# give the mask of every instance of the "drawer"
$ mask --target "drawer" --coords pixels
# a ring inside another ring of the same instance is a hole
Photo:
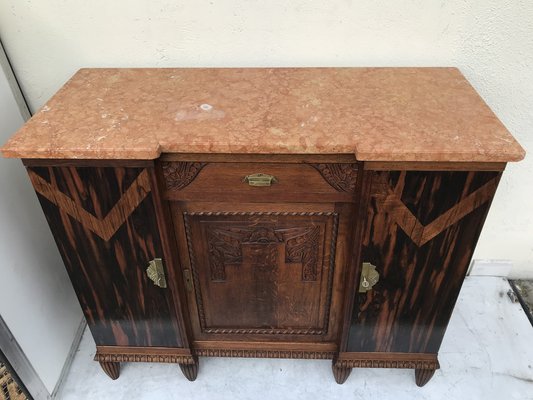
[[[357,163],[337,163],[325,164],[295,163],[216,162],[164,161],[160,163],[164,182],[164,197],[170,200],[221,201],[247,201],[258,202],[279,201],[306,202],[310,201],[327,202],[337,201],[350,202],[354,201],[357,184],[358,168]]]

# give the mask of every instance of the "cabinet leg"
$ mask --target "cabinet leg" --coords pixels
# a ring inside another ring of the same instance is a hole
[[[433,376],[435,372],[435,369],[415,369],[415,377],[416,385],[420,387],[424,386]]]
[[[112,379],[114,380],[118,379],[118,378],[120,374],[120,363],[118,362],[108,362],[100,361],[99,363],[104,372]]]
[[[199,365],[198,360],[196,357],[194,360],[194,364],[185,364],[179,363],[179,366],[182,372],[186,378],[190,381],[195,381],[197,377]]]
[[[336,361],[337,360],[333,360],[332,365],[332,369],[335,380],[338,384],[342,384],[346,381],[350,374],[353,368],[339,367],[335,365]]]

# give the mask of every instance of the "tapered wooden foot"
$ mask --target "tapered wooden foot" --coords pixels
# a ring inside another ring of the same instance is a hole
[[[120,363],[118,362],[106,362],[100,361],[99,363],[104,372],[112,379],[114,380],[118,379],[118,378],[120,374]]]
[[[346,381],[350,374],[352,370],[352,368],[339,367],[335,365],[336,361],[337,360],[333,360],[332,365],[332,369],[335,380],[338,384],[342,384]]]
[[[179,366],[182,372],[186,378],[190,381],[195,381],[197,377],[199,365],[198,361],[195,357],[194,364],[184,364],[180,363]]]
[[[424,386],[433,376],[435,372],[435,369],[415,369],[415,377],[416,385],[420,387]]]

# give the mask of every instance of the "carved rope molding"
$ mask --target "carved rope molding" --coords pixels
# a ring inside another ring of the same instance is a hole
[[[424,225],[418,220],[401,200],[401,194],[396,193],[386,182],[379,182],[380,189],[375,197],[380,211],[391,214],[393,220],[418,247],[422,246],[485,203],[491,200],[496,190],[498,184],[499,178],[495,177],[481,187],[470,194],[456,204],[451,208],[427,225]]]
[[[68,196],[31,170],[28,171],[30,179],[36,192],[43,196],[72,218],[104,240],[109,241],[116,232],[151,191],[149,178],[147,170],[143,170],[105,217],[101,219],[96,217],[74,201]]]
[[[337,163],[324,164],[309,164],[318,171],[327,182],[331,186],[338,191],[353,193],[355,192],[358,174],[358,168],[357,164]]]
[[[200,325],[203,332],[213,334],[267,334],[280,335],[284,334],[299,335],[322,335],[328,332],[329,324],[330,307],[332,292],[336,251],[336,245],[338,230],[338,213],[334,212],[235,212],[219,211],[217,212],[183,212],[186,237],[190,260],[197,303]],[[196,265],[196,258],[193,252],[193,248],[190,221],[190,216],[272,216],[270,215],[289,216],[331,216],[333,219],[330,256],[330,272],[327,284],[326,302],[327,306],[324,318],[324,324],[322,329],[314,329],[308,328],[302,329],[280,328],[263,329],[257,328],[210,328],[206,327],[206,320],[202,297],[200,291],[200,282]]]
[[[162,162],[161,164],[166,186],[168,190],[181,190],[190,184],[207,164],[204,162]]]

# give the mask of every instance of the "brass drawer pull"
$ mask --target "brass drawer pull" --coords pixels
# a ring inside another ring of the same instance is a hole
[[[154,285],[162,288],[166,288],[167,286],[163,265],[162,258],[155,258],[149,262],[149,265],[146,271],[148,278],[153,281]]]
[[[374,265],[365,261],[362,265],[361,278],[359,288],[359,293],[364,293],[372,289],[374,285],[378,284],[379,278],[379,274]]]
[[[242,182],[248,183],[248,185],[253,186],[271,186],[272,183],[276,183],[277,181],[276,177],[272,175],[259,173],[255,173],[257,174],[246,175]]]

